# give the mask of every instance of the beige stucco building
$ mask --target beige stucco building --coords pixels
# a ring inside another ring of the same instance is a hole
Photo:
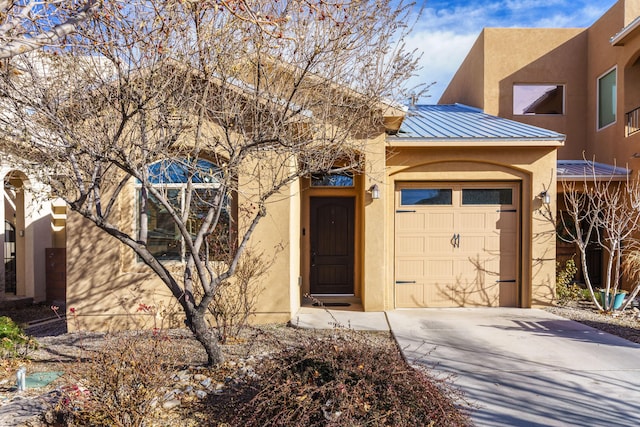
[[[594,155],[605,166],[614,162],[635,169],[640,157],[639,117],[640,95],[640,0],[622,0],[588,29],[484,29],[437,106],[411,106],[403,117],[389,117],[387,128],[370,137],[362,154],[365,173],[307,177],[290,184],[271,203],[251,239],[256,248],[275,250],[273,264],[260,281],[261,292],[256,309],[255,322],[284,322],[293,318],[310,294],[326,301],[350,302],[348,309],[372,311],[417,307],[498,306],[531,307],[552,303],[555,292],[556,229],[546,213],[555,211],[560,180],[568,178],[557,161],[581,161]],[[153,305],[166,315],[161,319],[180,322],[180,315],[170,316],[176,307],[165,288],[131,252],[78,216],[69,214],[64,227],[65,245],[52,234],[51,247],[66,246],[66,308],[74,307],[84,327],[107,329],[130,324],[125,321],[136,317],[139,304]],[[134,226],[135,185],[132,181],[119,206],[119,220]],[[250,191],[243,191],[236,201],[250,200]],[[252,184],[239,177],[241,188],[249,189]]]
[[[266,251],[276,247],[273,264],[259,282],[260,292],[254,322],[286,322],[293,318],[301,307],[309,302],[305,295],[310,294],[324,301],[349,302],[354,310],[376,311],[415,307],[497,306],[528,307],[549,304],[553,298],[555,271],[554,225],[544,220],[543,210],[556,207],[554,200],[545,200],[545,191],[555,186],[556,151],[564,142],[563,134],[492,116],[463,105],[417,106],[410,108],[399,130],[390,128],[367,140],[363,154],[366,173],[308,177],[294,182],[271,202],[252,239],[254,246]],[[132,324],[128,321],[140,317],[137,311],[140,302],[157,308],[165,325],[180,324],[179,310],[162,283],[130,251],[75,214],[67,219],[67,307],[73,307],[83,328],[106,329]],[[123,198],[119,218],[134,224],[135,186],[132,182],[130,193]],[[239,206],[250,199],[250,182],[243,183],[240,176]],[[146,318],[147,326],[160,320]]]

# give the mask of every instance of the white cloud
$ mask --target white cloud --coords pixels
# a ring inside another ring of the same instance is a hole
[[[420,61],[421,70],[417,71],[419,75],[410,80],[409,86],[414,86],[420,83],[429,84],[435,82],[428,92],[429,98],[420,102],[436,103],[449,82],[453,73],[459,67],[478,35],[474,33],[458,34],[451,31],[428,31],[415,32],[406,40],[408,49],[415,49],[423,55]]]

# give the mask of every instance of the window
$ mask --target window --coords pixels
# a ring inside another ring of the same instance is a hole
[[[189,163],[186,159],[159,161],[148,167],[149,183],[160,190],[165,198],[179,214],[187,208],[187,183],[191,180],[192,186],[190,208],[186,226],[194,238],[200,227],[207,213],[219,197],[220,185],[218,179],[220,171],[214,164],[205,160]],[[144,208],[147,224],[147,248],[158,260],[183,260],[187,252],[178,227],[167,208],[156,198],[149,194]],[[229,198],[223,195],[222,200],[223,206],[216,228],[207,238],[207,245],[203,245],[203,251],[208,251],[209,258],[215,258],[218,254],[227,252],[230,248],[230,235]],[[138,216],[144,203],[142,187],[138,181]],[[138,217],[138,224],[142,220]]]
[[[515,84],[513,87],[513,115],[560,115],[564,114],[564,85],[537,84]]]
[[[349,172],[340,172],[342,173],[326,174],[313,174],[311,178],[311,183],[312,187],[354,187],[354,180],[353,173]]]
[[[452,189],[401,189],[401,205],[452,205]]]
[[[616,121],[616,102],[617,70],[614,68],[602,76],[598,80],[598,129],[608,126]]]
[[[508,188],[500,188],[496,189],[462,189],[462,205],[511,205],[513,197],[512,194],[512,189]]]

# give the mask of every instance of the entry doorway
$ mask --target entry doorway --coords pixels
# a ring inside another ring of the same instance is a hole
[[[355,197],[310,197],[310,292],[314,295],[353,295],[354,291],[355,215]]]
[[[17,283],[16,266],[16,229],[14,225],[8,221],[5,221],[4,246],[5,285],[5,292],[8,293],[16,294]]]

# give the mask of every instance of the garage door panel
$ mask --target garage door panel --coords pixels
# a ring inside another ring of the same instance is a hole
[[[402,237],[398,237],[397,252],[400,256],[406,255],[410,256],[419,253],[424,253],[426,246],[425,244],[426,236],[404,236]]]
[[[483,212],[460,212],[459,217],[459,223],[458,228],[462,230],[469,232],[476,231],[484,231],[487,229],[487,225],[486,214]]]
[[[426,267],[425,276],[432,279],[443,278],[451,277],[455,271],[454,264],[453,260],[449,259],[430,259],[425,262]]]
[[[459,253],[469,255],[480,255],[486,251],[487,247],[487,242],[486,236],[480,235],[462,234],[461,232]]]
[[[519,259],[518,250],[519,223],[517,186],[512,184],[488,184],[478,192],[469,195],[466,205],[460,193],[467,187],[480,184],[452,184],[451,197],[446,200],[448,204],[399,206],[396,215],[396,280],[404,284],[396,284],[396,307],[512,306],[517,306],[519,287],[517,280]],[[498,200],[506,205],[490,205],[491,200]],[[419,184],[405,184],[411,188],[418,188]],[[400,184],[399,193],[404,188]]]
[[[427,243],[426,246],[427,253],[439,253],[443,255],[446,254],[452,254],[455,249],[451,242],[452,240],[452,234],[445,234],[447,235],[434,236],[430,236],[426,238]]]
[[[454,212],[432,212],[427,215],[427,230],[431,230],[443,232],[454,229]],[[443,209],[440,206],[439,209]]]
[[[425,305],[424,293],[425,287],[423,283],[417,283],[413,284],[396,284],[396,299],[398,306],[408,308],[424,307]]]
[[[425,228],[425,219],[427,216],[427,212],[402,212],[397,214],[396,215],[396,229],[401,232],[408,231],[418,231],[422,232]]]
[[[424,287],[424,291],[425,307],[451,307],[452,296],[455,288],[455,283],[439,282],[434,283],[427,283]]]
[[[425,273],[425,264],[426,260],[423,258],[418,258],[414,259],[403,259],[397,263],[397,276],[399,279],[404,278],[417,278],[424,277]]]

